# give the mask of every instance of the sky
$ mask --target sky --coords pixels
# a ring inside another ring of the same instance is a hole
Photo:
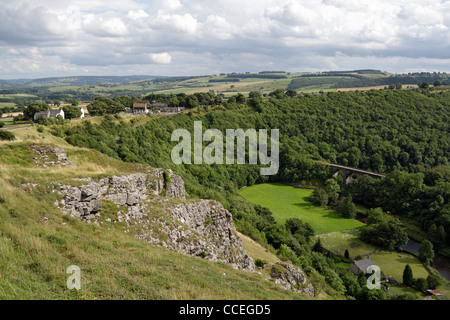
[[[307,72],[364,69],[375,69],[397,73],[425,71],[450,71],[450,1],[428,0],[397,0],[393,1],[375,0],[137,0],[0,0],[0,79],[33,78],[56,76],[109,75],[158,75],[162,76],[205,75],[234,72],[282,71]]]

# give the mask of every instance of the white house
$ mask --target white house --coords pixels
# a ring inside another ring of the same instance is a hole
[[[135,115],[140,114],[148,114],[149,112],[148,108],[148,104],[144,103],[134,103],[133,106],[133,112]]]
[[[81,117],[81,119],[85,118],[85,112],[84,108],[82,108],[80,109],[81,113],[80,119]]]
[[[38,112],[34,115],[34,119],[35,121],[40,118],[48,119],[51,118],[56,118],[59,116],[61,116],[64,120],[65,116],[64,111],[61,109],[48,109],[50,110],[39,112]]]

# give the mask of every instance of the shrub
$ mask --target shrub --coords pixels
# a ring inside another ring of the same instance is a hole
[[[0,131],[0,140],[5,140],[10,141],[15,140],[15,136],[12,132],[1,130]]]
[[[263,266],[265,265],[269,262],[260,259],[256,259],[255,262],[255,266],[259,268],[265,267]]]
[[[440,276],[432,274],[430,274],[427,278],[427,282],[429,289],[435,289],[441,285],[442,284],[442,280]]]
[[[295,264],[299,264],[300,262],[294,251],[291,248],[284,244],[282,244],[277,252],[277,254],[283,259],[281,260],[290,261]]]
[[[170,175],[168,171],[165,171],[163,174],[165,188],[167,189],[169,187],[171,180]]]
[[[417,290],[421,292],[425,292],[428,288],[428,284],[426,279],[422,278],[418,278],[415,282],[415,287]]]
[[[0,122],[0,128],[3,128],[5,126],[4,122]]]

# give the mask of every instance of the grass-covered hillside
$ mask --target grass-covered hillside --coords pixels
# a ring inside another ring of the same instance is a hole
[[[230,265],[189,257],[147,244],[122,230],[89,224],[63,214],[54,204],[58,196],[52,192],[52,182],[76,184],[73,178],[100,177],[138,172],[142,167],[111,158],[96,151],[72,146],[45,131],[40,134],[35,127],[14,131],[17,140],[0,144],[0,299],[288,299],[303,299],[304,296],[285,291],[257,274],[234,270]],[[58,146],[66,150],[69,160],[73,161],[77,168],[63,167],[45,168],[36,166],[34,162],[35,155],[29,145],[47,145]],[[74,264],[81,268],[82,290],[69,291],[66,286],[68,276],[66,268]],[[253,251],[265,253],[264,249],[256,247]]]

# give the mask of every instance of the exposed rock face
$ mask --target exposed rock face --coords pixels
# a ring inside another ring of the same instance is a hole
[[[146,242],[188,255],[203,257],[209,260],[226,262],[232,264],[236,268],[254,271],[254,262],[247,254],[242,245],[232,221],[232,215],[219,203],[213,201],[199,200],[194,202],[186,201],[184,182],[181,177],[174,175],[171,170],[165,170],[148,168],[146,173],[139,173],[126,176],[115,176],[95,181],[88,179],[83,179],[87,184],[80,187],[68,186],[59,186],[57,192],[64,196],[57,204],[64,213],[88,222],[97,222],[101,219],[102,201],[109,201],[117,205],[117,214],[114,219],[114,223],[125,223],[128,228],[136,230],[136,236]],[[180,199],[175,202],[169,199]]]
[[[254,271],[255,267],[253,261],[248,255],[242,246],[242,242],[237,233],[232,221],[232,215],[219,203],[212,201],[200,200],[195,202],[179,204],[169,209],[170,214],[182,225],[168,225],[159,220],[160,230],[164,230],[168,237],[163,241],[152,237],[151,233],[141,235],[141,238],[151,243],[160,244],[167,248],[187,255],[200,256],[213,261],[221,261],[232,264],[236,268]]]
[[[64,196],[59,205],[65,213],[77,218],[88,221],[99,217],[99,213],[102,208],[102,200],[108,200],[119,206],[125,206],[128,210],[127,218],[141,219],[148,211],[144,203],[150,194],[160,195],[165,191],[162,179],[162,175],[154,173],[159,170],[148,169],[148,173],[141,173],[124,176],[115,176],[97,181],[93,181],[90,179],[83,179],[90,184],[79,187],[67,186],[61,186],[59,191]],[[169,169],[168,174],[177,183],[176,191],[174,186],[170,187],[173,198],[185,199],[184,181],[180,177],[176,176]]]
[[[60,166],[75,167],[74,163],[68,159],[65,150],[57,147],[53,147],[49,145],[45,146],[41,145],[31,145],[31,150],[39,156],[34,158],[35,165],[41,166],[45,168]]]
[[[279,263],[266,265],[264,268],[269,270],[270,276],[274,279],[275,283],[279,285],[285,289],[298,293],[303,294],[314,297],[314,288],[311,284],[307,282],[307,279],[304,273],[301,269],[294,266],[290,263],[280,262]]]

